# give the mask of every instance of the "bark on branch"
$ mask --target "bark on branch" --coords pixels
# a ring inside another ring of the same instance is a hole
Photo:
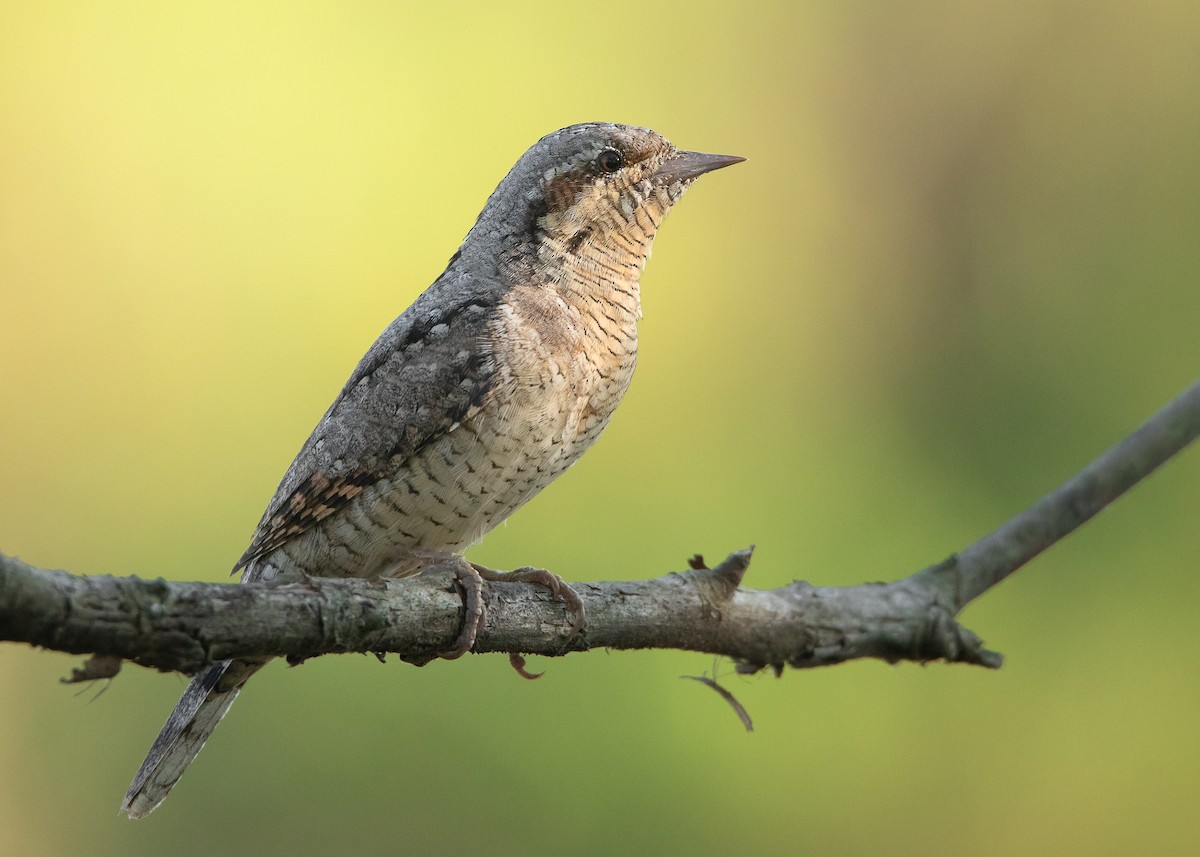
[[[475,644],[476,652],[512,652],[557,655],[594,648],[673,648],[731,656],[743,671],[829,665],[860,657],[924,661],[939,659],[998,668],[1002,658],[954,620],[961,608],[1075,528],[1200,435],[1200,381],[1065,484],[991,534],[943,562],[896,581],[838,588],[796,583],[771,591],[739,588],[752,552],[736,551],[714,569],[698,568],[650,580],[574,584],[587,609],[587,626],[582,636],[570,638],[571,617],[543,591],[525,584],[492,583],[485,590],[487,621]],[[284,656],[294,661],[339,652],[392,652],[418,659],[449,648],[461,628],[462,602],[447,572],[394,581],[315,579],[306,584],[220,584],[77,575],[35,568],[0,554],[0,638],[67,652],[117,658],[166,671],[194,672],[214,660],[233,657]]]

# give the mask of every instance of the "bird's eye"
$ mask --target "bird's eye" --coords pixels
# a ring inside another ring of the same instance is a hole
[[[613,173],[620,169],[626,161],[620,151],[610,148],[606,148],[599,153],[596,159],[596,164],[600,171],[607,173]]]

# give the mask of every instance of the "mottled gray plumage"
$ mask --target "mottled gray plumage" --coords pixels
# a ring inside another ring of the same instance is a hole
[[[594,123],[572,126],[544,137],[524,154],[496,189],[446,270],[375,342],[290,466],[238,565],[244,582],[317,576],[401,576],[416,573],[441,556],[460,554],[570,466],[604,429],[627,387],[636,362],[639,277],[662,219],[696,176],[742,159],[679,151],[654,131],[622,125]],[[194,678],[139,771],[122,807],[132,818],[146,814],[161,802],[259,664],[225,661]]]

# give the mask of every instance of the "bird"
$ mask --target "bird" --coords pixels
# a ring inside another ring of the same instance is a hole
[[[689,186],[705,173],[743,161],[743,157],[679,150],[656,131],[630,125],[594,122],[572,125],[542,137],[522,155],[496,188],[442,274],[390,324],[368,350],[285,474],[234,570],[243,583],[334,577],[387,578],[408,576],[433,567],[450,567],[465,587],[463,632],[445,658],[468,652],[482,623],[482,580],[524,580],[546,586],[576,614],[575,632],[584,622],[582,601],[558,576],[535,568],[500,573],[463,560],[462,553],[570,467],[601,434],[629,385],[637,359],[637,322],[641,315],[639,283],[658,227]],[[161,804],[235,700],[244,684],[266,661],[220,660],[193,677],[140,767],[120,808],[131,818],[143,817]]]

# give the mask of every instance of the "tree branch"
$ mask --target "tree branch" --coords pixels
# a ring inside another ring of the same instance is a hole
[[[485,590],[487,621],[475,644],[476,652],[513,652],[558,655],[595,648],[672,648],[730,656],[742,671],[830,665],[859,657],[924,661],[937,659],[998,667],[1003,659],[954,620],[961,608],[1074,529],[1200,435],[1200,381],[1065,484],[991,534],[943,562],[897,581],[838,588],[812,586],[802,581],[771,591],[740,589],[752,551],[737,551],[714,569],[700,567],[651,580],[574,584],[587,610],[587,627],[580,637],[570,638],[571,617],[543,591],[525,584],[493,583]],[[339,652],[392,652],[420,660],[450,647],[461,626],[462,603],[448,573],[432,572],[395,582],[317,578],[303,584],[220,584],[77,575],[39,569],[0,554],[0,638],[67,652],[118,658],[166,671],[194,672],[212,661],[232,657],[284,656],[293,661]]]
[[[947,561],[924,572],[951,595],[956,613],[971,601],[1080,526],[1154,470],[1188,445],[1200,434],[1200,384],[1199,380],[1181,393],[1124,439],[1097,458],[1081,471],[1030,508]]]

